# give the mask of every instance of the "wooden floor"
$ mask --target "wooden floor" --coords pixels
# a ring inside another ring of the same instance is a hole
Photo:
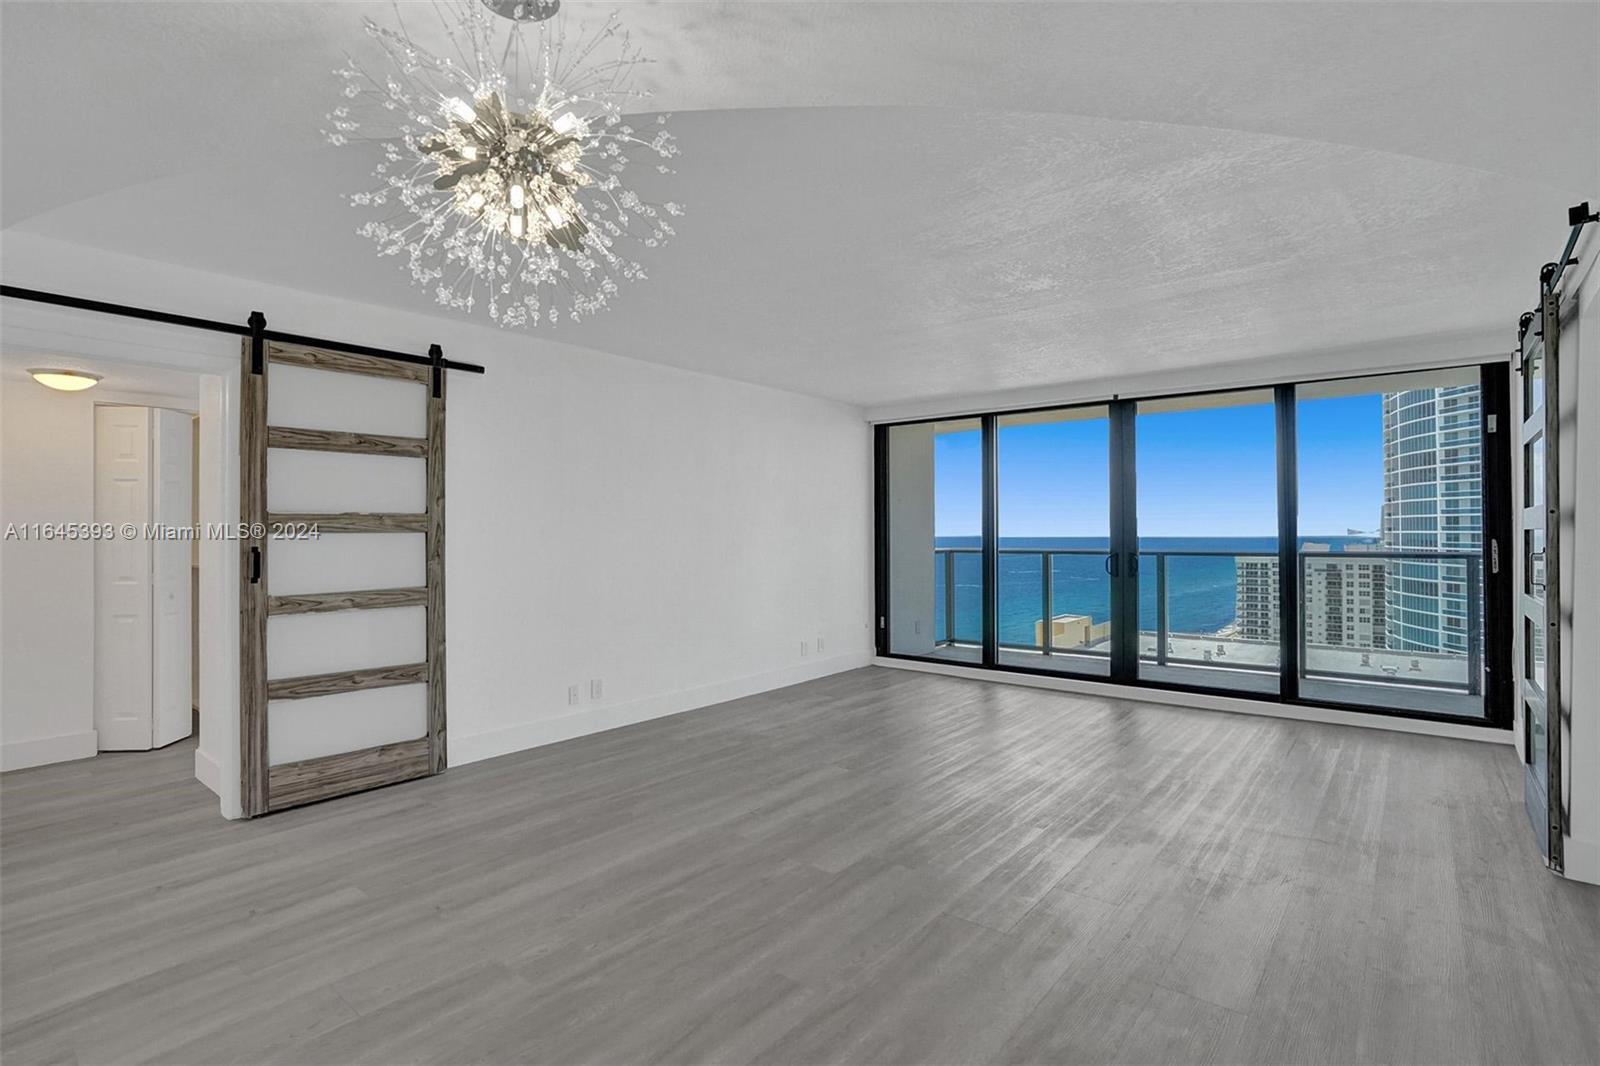
[[[901,671],[870,669],[448,772],[442,777],[243,823],[225,823],[193,774],[189,747],[9,773],[0,782],[0,1052],[6,1062],[843,1062],[1595,1062],[1600,1054],[1600,890],[1558,880],[1541,869],[1521,808],[1520,767],[1507,747],[1086,698]]]

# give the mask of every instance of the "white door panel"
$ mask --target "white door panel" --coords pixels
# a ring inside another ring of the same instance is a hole
[[[377,744],[387,744],[422,738],[427,735],[427,685],[417,684],[335,694],[299,700],[269,701],[269,765],[276,765],[346,752]]]
[[[191,598],[191,542],[181,539],[151,541],[153,613],[152,640],[153,682],[153,745],[160,748],[190,735],[193,725],[191,682],[192,634],[190,624]],[[188,414],[160,409],[152,411],[152,465],[156,472],[152,502],[153,521],[162,528],[186,528],[192,520],[192,419]]]
[[[134,526],[139,535],[130,538],[120,535],[95,542],[95,686],[94,715],[100,750],[145,750],[152,745],[152,613],[150,544],[143,536],[143,528],[150,520],[150,412],[148,408],[100,406],[95,409],[95,510],[97,523]]]
[[[331,453],[299,450],[269,449],[267,473],[269,511],[279,513],[318,513],[361,512],[417,514],[426,510],[426,467],[423,458]]]
[[[421,606],[369,610],[271,616],[268,620],[267,678],[278,679],[421,662],[426,659],[426,610]]]
[[[267,422],[271,426],[340,431],[421,438],[427,433],[427,392],[413,383],[292,366],[279,366],[272,366]]]
[[[280,596],[336,591],[422,587],[426,581],[426,539],[422,533],[342,534],[322,533],[317,539],[280,539],[270,542],[271,562],[267,577],[269,595]]]

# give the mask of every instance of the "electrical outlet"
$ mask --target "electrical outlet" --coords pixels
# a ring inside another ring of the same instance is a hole
[[[569,686],[568,690],[567,701],[569,706],[574,706],[579,704],[581,698],[579,685],[575,684]]]
[[[602,695],[602,683],[601,679],[592,679],[590,682],[590,698],[596,700],[600,699]]]
[[[818,653],[821,654],[824,649],[824,639],[820,634],[816,639],[815,645]]]
[[[920,619],[916,619],[918,620],[914,620],[914,634],[921,634],[921,623]]]
[[[803,657],[808,655],[809,649],[808,641],[800,641],[800,655]]]

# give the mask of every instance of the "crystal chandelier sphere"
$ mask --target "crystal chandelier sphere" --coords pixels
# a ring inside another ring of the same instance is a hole
[[[375,140],[384,155],[373,171],[374,186],[350,195],[351,204],[373,215],[357,231],[374,242],[380,256],[397,257],[440,305],[472,313],[480,309],[507,328],[579,320],[607,307],[622,281],[643,280],[646,271],[633,257],[635,247],[658,247],[674,234],[670,219],[683,213],[678,204],[645,202],[627,183],[630,155],[653,158],[657,171],[669,175],[678,149],[662,114],[643,132],[623,118],[648,96],[631,83],[642,59],[614,15],[594,32],[569,35],[565,21],[503,18],[479,0],[433,0],[445,44],[426,48],[408,33],[401,14],[414,15],[418,4],[396,5],[392,28],[365,19],[366,32],[383,49],[383,70],[370,72],[352,59],[335,74],[344,79],[344,102],[329,114],[325,137],[335,145]]]
[[[560,8],[560,0],[481,0],[486,7],[503,17],[521,20],[540,20],[553,17]]]

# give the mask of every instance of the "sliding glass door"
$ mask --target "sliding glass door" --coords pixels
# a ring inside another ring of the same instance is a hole
[[[1511,588],[1491,560],[1494,538],[1509,511],[1507,462],[1485,430],[1505,403],[1504,367],[1473,367],[1211,393],[1110,402],[881,427],[878,436],[879,651],[886,655],[1499,725],[1509,719]]]
[[[1110,673],[1111,617],[1109,550],[1110,421],[1107,406],[1093,406],[998,416],[996,420],[997,620],[997,658],[1002,665],[1107,678]]]
[[[1271,694],[1279,692],[1280,646],[1276,410],[1271,389],[1137,402],[1136,422],[1137,488],[1138,676],[1141,680]]]
[[[1297,386],[1295,399],[1298,436],[1299,536],[1296,579],[1300,588],[1300,693],[1312,699],[1475,718],[1485,715],[1483,408],[1479,372],[1473,368],[1314,383]]]

